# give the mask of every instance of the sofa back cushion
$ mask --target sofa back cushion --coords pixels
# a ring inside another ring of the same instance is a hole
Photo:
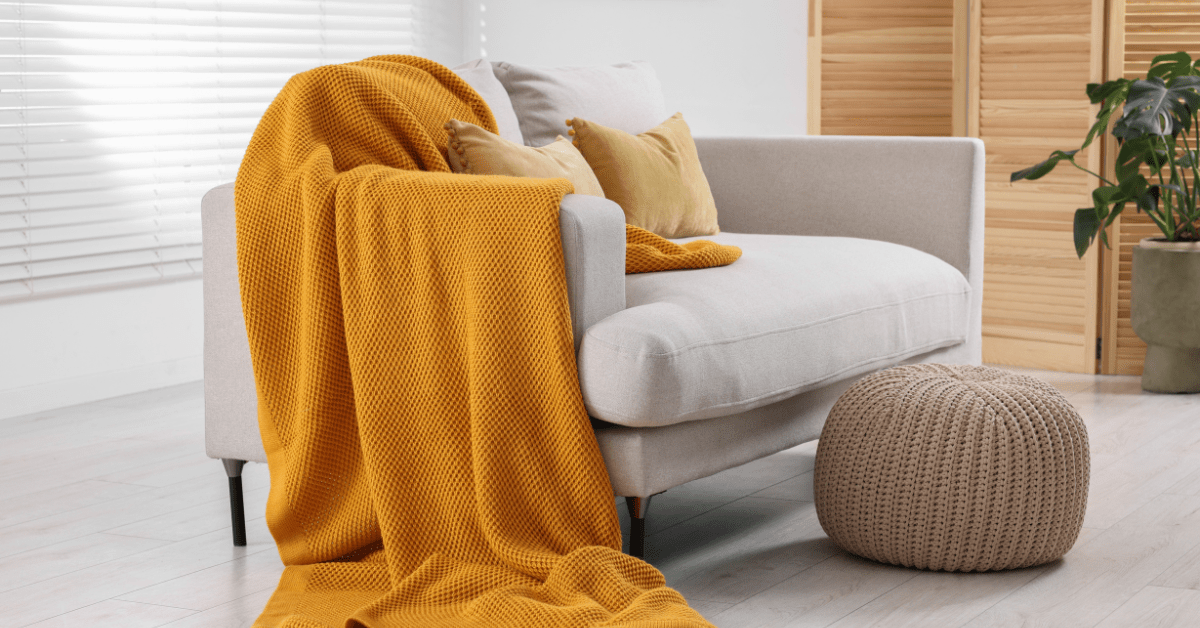
[[[637,61],[605,66],[544,68],[526,66],[503,62],[493,64],[495,76],[506,90],[515,111],[526,146],[539,147],[553,142],[558,135],[567,135],[566,119],[580,117],[635,135],[651,129],[668,117],[661,86],[654,70],[648,63]]]
[[[512,103],[504,86],[497,80],[490,63],[477,59],[452,68],[454,72],[480,94],[491,110],[496,120],[499,136],[517,144],[525,144]]]

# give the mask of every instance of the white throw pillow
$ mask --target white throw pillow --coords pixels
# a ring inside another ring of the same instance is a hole
[[[496,120],[499,136],[517,144],[525,144],[512,103],[503,85],[497,80],[490,63],[477,59],[452,68],[454,72],[480,94],[491,110]]]
[[[666,109],[660,81],[648,62],[636,61],[607,66],[540,68],[501,62],[493,64],[495,76],[507,91],[527,146],[539,147],[551,143],[559,135],[568,135],[566,120],[579,117],[635,135],[645,132],[659,124],[671,114]]]

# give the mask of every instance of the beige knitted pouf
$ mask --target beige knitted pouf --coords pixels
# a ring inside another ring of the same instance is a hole
[[[1088,493],[1090,461],[1086,429],[1078,413],[1056,389],[1032,377],[986,367],[921,364],[893,368],[867,376],[852,386],[834,405],[819,440],[814,473],[815,506],[823,529],[839,546],[852,553],[881,562],[924,569],[954,571],[986,571],[1034,566],[1059,558],[1072,547],[1082,527]]]

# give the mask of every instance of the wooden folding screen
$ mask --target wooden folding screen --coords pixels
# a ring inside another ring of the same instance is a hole
[[[938,136],[955,134],[956,123],[965,128],[965,105],[955,109],[954,80],[955,70],[964,71],[963,63],[955,64],[954,5],[963,0],[810,0],[809,47],[809,114],[810,133],[832,135],[911,135]]]
[[[984,361],[1086,373],[1096,372],[1099,252],[1094,248],[1080,261],[1073,249],[1072,224],[1075,209],[1091,205],[1090,194],[1097,184],[1094,178],[1065,164],[1041,180],[1009,183],[1010,173],[1044,160],[1053,150],[1077,148],[1090,127],[1095,111],[1085,94],[1085,84],[1103,79],[1105,0],[979,0],[977,45],[972,50],[973,97],[968,132],[984,140],[988,154],[986,196],[984,304]],[[1100,169],[1100,147],[1096,144],[1075,158],[1093,172]]]
[[[1108,73],[1110,77],[1124,76],[1128,78],[1144,77],[1153,57],[1183,50],[1200,57],[1200,1],[1191,0],[1182,1],[1112,0],[1108,33],[1109,56]],[[1134,334],[1130,322],[1130,284],[1133,246],[1142,238],[1162,235],[1145,215],[1127,211],[1113,226],[1110,235],[1114,250],[1106,253],[1104,268],[1103,336],[1104,347],[1102,365],[1103,373],[1140,374],[1145,353],[1145,344]],[[1115,150],[1114,141],[1105,148],[1112,154]]]

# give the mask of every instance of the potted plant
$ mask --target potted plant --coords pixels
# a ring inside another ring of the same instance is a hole
[[[1076,210],[1073,229],[1076,253],[1082,257],[1097,237],[1108,247],[1106,229],[1130,202],[1140,212],[1145,212],[1161,230],[1164,237],[1143,239],[1134,249],[1133,262],[1131,320],[1135,331],[1148,345],[1141,385],[1147,391],[1200,393],[1200,153],[1200,59],[1194,63],[1186,52],[1155,56],[1145,79],[1118,79],[1099,84],[1088,84],[1086,90],[1092,104],[1101,104],[1095,121],[1079,150],[1053,152],[1047,160],[1011,175],[1011,181],[1042,178],[1063,161],[1100,179],[1103,184],[1092,192],[1093,206]],[[1120,146],[1111,180],[1076,163],[1073,157],[1109,128]]]

